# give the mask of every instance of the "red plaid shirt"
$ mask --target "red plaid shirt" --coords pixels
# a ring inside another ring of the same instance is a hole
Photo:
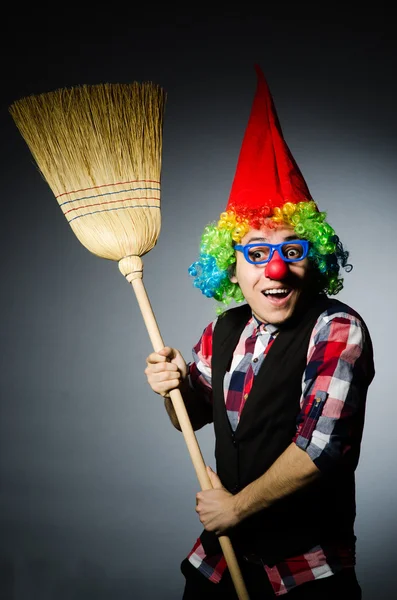
[[[372,355],[366,343],[366,331],[358,314],[344,306],[345,312],[334,313],[326,311],[319,316],[311,334],[307,356],[307,364],[302,379],[301,411],[297,419],[295,436],[291,441],[307,452],[317,467],[323,471],[328,470],[350,447],[351,428],[345,426],[359,407],[349,405],[348,392],[353,379],[353,369],[359,356],[372,361]],[[253,317],[247,323],[234,352],[231,367],[224,380],[224,393],[227,412],[232,428],[236,429],[242,409],[250,391],[255,376],[258,372],[278,332],[277,327],[259,322]],[[355,563],[355,547],[324,547],[316,546],[303,555],[290,558],[271,567],[264,565],[275,594],[282,595],[299,585],[308,581],[329,576],[343,568],[352,567]],[[212,403],[211,371],[212,337],[216,320],[204,330],[200,340],[193,350],[194,361],[189,366],[190,385],[200,391],[205,400]],[[214,583],[219,582],[226,568],[226,563],[222,554],[215,556],[206,556],[199,538],[188,556],[190,562]]]

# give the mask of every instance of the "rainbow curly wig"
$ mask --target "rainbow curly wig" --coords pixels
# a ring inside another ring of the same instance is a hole
[[[306,239],[311,243],[308,256],[316,271],[316,281],[318,290],[329,295],[336,295],[343,287],[343,279],[340,275],[340,266],[350,271],[352,266],[347,264],[348,256],[334,230],[326,221],[326,212],[319,212],[314,201],[294,203],[286,202],[282,207],[241,210],[241,206],[237,211],[229,209],[221,214],[218,223],[213,223],[206,226],[202,235],[199,260],[193,263],[189,268],[189,274],[194,278],[193,285],[207,297],[214,299],[226,306],[233,300],[238,303],[244,300],[239,284],[231,282],[230,276],[233,272],[233,266],[236,261],[234,245],[239,243],[250,229],[273,228],[280,226],[291,226],[300,238]]]

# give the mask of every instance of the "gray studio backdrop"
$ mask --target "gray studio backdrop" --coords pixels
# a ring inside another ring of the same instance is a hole
[[[193,288],[186,269],[197,257],[201,231],[225,208],[255,87],[254,61],[260,63],[269,81],[286,138],[316,200],[350,252],[354,270],[345,276],[345,287],[339,297],[362,314],[373,336],[377,373],[369,393],[361,460],[357,473],[358,573],[366,600],[393,599],[395,560],[396,455],[394,449],[396,415],[394,354],[396,281],[395,272],[396,87],[390,77],[395,70],[394,45],[371,28],[360,31],[342,23],[306,23],[215,17],[206,21],[159,21],[143,28],[133,24],[100,42],[81,28],[74,32],[74,44],[55,43],[45,27],[14,60],[1,109],[2,145],[2,230],[0,486],[0,598],[7,600],[85,600],[178,599],[183,589],[178,567],[202,529],[194,510],[198,484],[182,435],[171,427],[159,397],[150,391],[143,372],[151,346],[134,294],[115,264],[93,256],[78,242],[34,164],[6,109],[19,96],[76,84],[151,79],[168,90],[164,138],[162,182],[162,230],[156,247],[144,259],[144,281],[165,342],[180,349],[187,360],[205,325],[215,317],[215,304]],[[210,426],[196,433],[205,459],[213,468],[213,431]],[[142,49],[148,32],[153,46]]]

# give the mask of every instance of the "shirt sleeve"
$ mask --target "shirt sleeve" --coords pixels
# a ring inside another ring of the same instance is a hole
[[[307,364],[302,382],[301,410],[297,420],[297,430],[293,441],[310,456],[316,466],[322,471],[328,471],[340,463],[342,458],[355,469],[357,463],[364,419],[366,393],[370,381],[365,373],[369,371],[366,366],[370,361],[372,366],[372,354],[367,339],[368,333],[363,323],[357,316],[346,313],[337,313],[330,315],[323,313],[319,318],[313,330],[309,344]]]
[[[194,347],[192,351],[193,361],[189,365],[189,371],[188,375],[191,388],[203,395],[208,402],[212,403],[212,369],[211,365],[212,361],[212,345],[213,333],[216,322],[215,320],[205,328],[199,341]]]

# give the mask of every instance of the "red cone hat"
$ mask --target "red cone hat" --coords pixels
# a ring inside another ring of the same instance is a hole
[[[280,207],[287,202],[295,203],[313,200],[306,183],[284,139],[270,91],[262,71],[256,64],[257,88],[239,156],[235,175],[228,203],[227,209],[255,209],[267,206],[271,208]]]

